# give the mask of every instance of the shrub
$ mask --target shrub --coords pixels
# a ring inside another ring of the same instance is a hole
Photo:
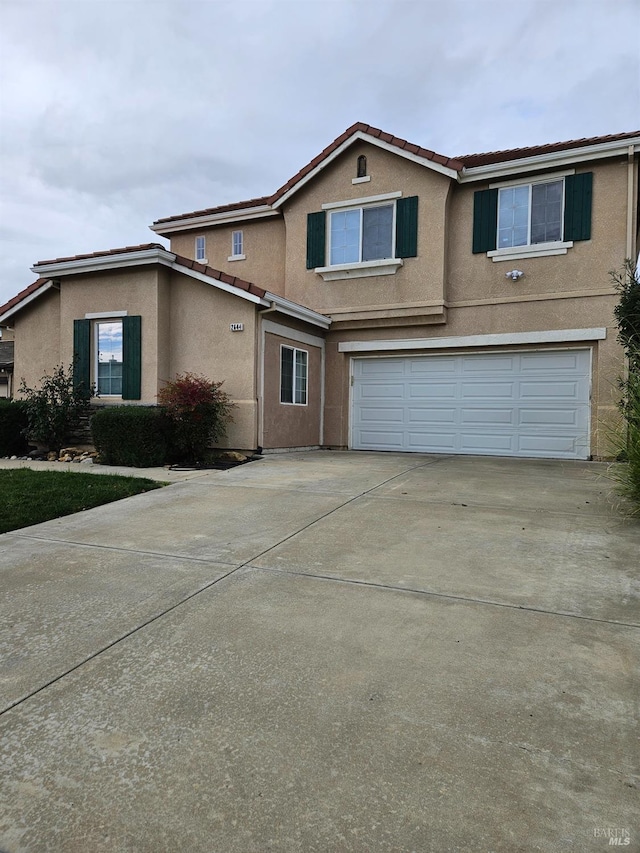
[[[25,434],[28,425],[27,414],[23,402],[0,399],[0,457],[4,456],[19,455],[26,451],[27,445]]]
[[[167,457],[169,442],[170,423],[161,410],[156,407],[124,406],[115,406],[100,409],[93,415],[92,424],[93,441],[102,463],[112,465],[120,465],[134,467],[155,467],[163,464]]]
[[[632,262],[627,260],[622,272],[612,272],[611,276],[614,284],[620,295],[620,300],[614,311],[619,330],[618,339],[624,348],[628,361],[628,377],[619,381],[622,397],[619,405],[623,420],[623,428],[612,438],[618,454],[618,462],[611,467],[612,476],[618,481],[619,491],[636,505],[632,513],[640,516],[640,281]]]
[[[72,432],[79,427],[82,416],[88,414],[90,399],[93,394],[93,387],[87,388],[81,385],[74,385],[72,364],[67,371],[61,366],[57,366],[50,375],[42,376],[40,389],[29,388],[23,378],[19,390],[23,398],[28,420],[28,437],[43,444],[51,451],[59,452]]]
[[[177,375],[175,380],[168,382],[158,395],[158,400],[172,423],[172,453],[177,460],[190,464],[205,461],[209,446],[218,442],[225,436],[227,424],[232,420],[231,410],[234,406],[229,397],[221,388],[223,382],[214,382],[203,376],[188,373]]]

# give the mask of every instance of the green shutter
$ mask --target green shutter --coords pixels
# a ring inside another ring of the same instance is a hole
[[[418,196],[399,198],[396,205],[396,244],[395,257],[400,258],[417,257],[418,210]]]
[[[498,189],[486,189],[474,193],[473,247],[472,252],[476,254],[496,250],[497,229]]]
[[[123,316],[123,367],[122,398],[128,400],[139,400],[141,396],[141,316]]]
[[[309,213],[307,217],[307,246],[306,269],[312,269],[325,266],[326,222],[326,216],[324,211],[319,212]]]
[[[571,241],[590,240],[591,236],[592,181],[593,172],[568,175],[565,179],[565,204],[564,227],[564,240]]]
[[[73,382],[76,389],[81,388],[87,392],[91,386],[90,369],[90,353],[91,347],[90,343],[91,323],[89,319],[79,319],[74,321],[73,360]]]

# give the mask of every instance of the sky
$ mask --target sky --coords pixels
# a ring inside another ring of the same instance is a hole
[[[290,0],[0,0],[0,305],[36,279],[29,267],[40,260],[162,240],[147,228],[155,219],[272,193],[354,122],[362,121],[448,156],[635,130],[640,127],[640,0]]]

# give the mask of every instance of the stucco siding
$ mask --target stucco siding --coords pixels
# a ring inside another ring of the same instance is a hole
[[[62,363],[67,368],[71,362],[71,358],[65,361],[61,356],[60,343],[61,332],[60,325],[60,292],[52,288],[16,315],[14,322],[14,396],[19,397],[19,387],[23,377],[29,387],[39,387],[41,377],[52,372],[54,368]]]
[[[263,448],[279,448],[317,446],[321,441],[320,430],[322,374],[322,353],[321,348],[273,334],[265,333],[264,361]],[[280,361],[282,345],[302,349],[308,352],[308,372],[307,405],[284,404],[280,402]]]
[[[442,302],[445,275],[446,209],[451,179],[363,142],[353,146],[323,170],[321,174],[284,204],[287,239],[286,268],[286,297],[324,313],[408,303]],[[308,213],[321,210],[323,204],[364,198],[394,192],[402,192],[403,197],[419,196],[418,221],[418,257],[405,259],[403,265],[395,274],[326,282],[315,271],[306,269],[306,234]],[[371,180],[365,183],[351,184],[356,175],[357,157],[362,154],[367,157],[367,170]]]
[[[171,318],[169,344],[171,354],[168,379],[179,373],[190,372],[204,375],[215,381],[224,381],[223,389],[231,396],[236,406],[224,446],[239,449],[255,449],[257,445],[257,420],[255,346],[255,306],[251,303],[206,284],[173,271],[171,279]],[[244,331],[231,332],[230,323],[243,323]]]
[[[223,225],[184,232],[179,232],[171,237],[171,251],[183,256],[196,259],[195,244],[196,236],[204,236],[206,259],[209,266],[254,283],[264,289],[280,295],[284,295],[285,226],[281,216],[230,225]],[[232,251],[232,233],[239,230],[243,232],[243,253],[246,259],[229,261]]]

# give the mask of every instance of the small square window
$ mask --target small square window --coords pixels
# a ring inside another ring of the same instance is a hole
[[[280,399],[281,403],[307,405],[308,367],[308,351],[282,345],[281,350],[281,366]]]
[[[206,261],[205,244],[205,236],[197,236],[195,239],[195,248],[196,250],[195,257],[197,261]]]

